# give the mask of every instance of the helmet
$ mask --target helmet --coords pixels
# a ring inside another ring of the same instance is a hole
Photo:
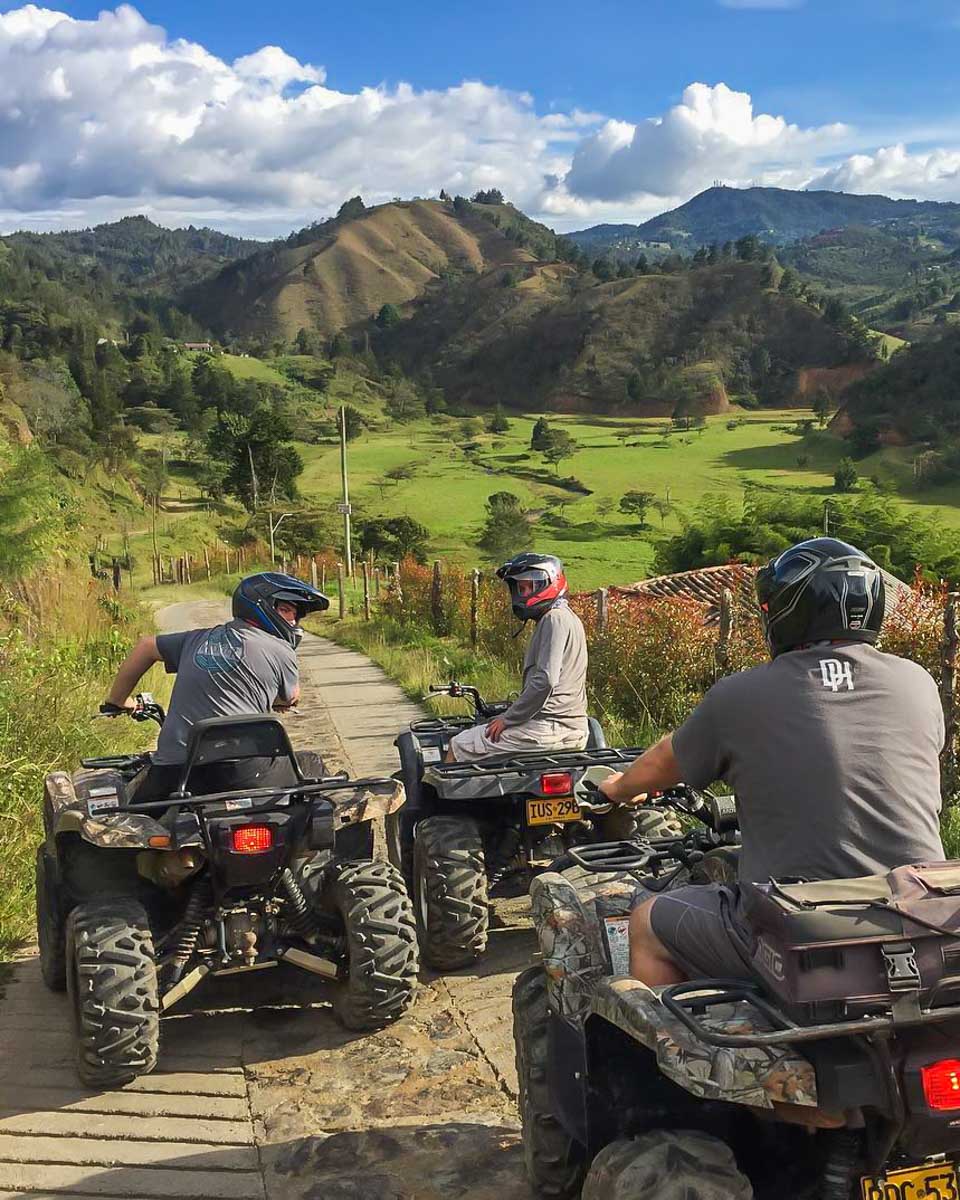
[[[881,571],[869,557],[852,545],[833,538],[821,537],[799,543],[788,549],[757,572],[756,586],[766,640],[772,657],[798,646],[820,641],[837,640],[875,643],[886,611],[884,581]]]
[[[556,556],[525,552],[515,556],[496,570],[497,577],[505,581],[510,589],[513,613],[522,621],[540,619],[556,602],[567,594],[568,588],[561,561]],[[525,596],[519,595],[519,580],[531,580],[534,585],[533,591]]]
[[[249,576],[240,581],[233,594],[232,611],[234,618],[244,619],[285,640],[296,648],[304,634],[299,624],[308,613],[327,610],[330,600],[320,592],[304,582],[286,574],[267,572]],[[294,627],[278,613],[276,608],[277,602],[286,602],[296,606],[297,623]]]

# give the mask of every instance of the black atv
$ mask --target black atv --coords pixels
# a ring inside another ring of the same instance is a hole
[[[476,688],[455,682],[430,688],[431,693],[470,700],[473,716],[446,716],[416,721],[396,739],[407,804],[386,820],[389,860],[401,869],[412,897],[423,958],[434,968],[447,971],[469,965],[485,951],[488,936],[489,899],[519,885],[525,892],[532,872],[543,869],[568,847],[636,832],[638,819],[646,833],[672,833],[679,828],[662,813],[627,810],[596,799],[595,782],[613,770],[623,771],[641,750],[607,748],[600,723],[590,718],[588,748],[518,754],[508,753],[469,763],[444,763],[451,738],[462,729],[490,720],[508,707],[508,702],[486,703]]]
[[[75,1014],[77,1071],[83,1084],[98,1088],[117,1087],[154,1068],[159,1050],[161,1016],[207,977],[251,971],[288,963],[331,981],[335,1015],[348,1029],[374,1029],[400,1017],[414,1001],[419,953],[412,910],[398,870],[373,858],[372,822],[403,805],[403,790],[394,779],[325,778],[321,758],[310,752],[294,752],[280,719],[266,715],[197,722],[178,787],[167,799],[137,801],[136,786],[150,759],[145,754],[85,760],[77,773],[54,772],[46,778],[43,810],[45,837],[36,858],[37,925],[42,975],[50,989],[68,992]],[[282,785],[193,794],[191,780],[254,759],[289,765]],[[164,709],[144,694],[132,716],[163,723]]]
[[[900,867],[884,876],[808,883],[741,884],[753,980],[702,979],[654,989],[627,975],[627,920],[639,883],[655,893],[682,875],[722,878],[736,849],[695,828],[677,843],[641,842],[575,848],[532,882],[531,899],[543,961],[520,974],[513,990],[514,1029],[526,1168],[533,1195],[554,1200],[782,1200],[958,1200],[960,1192],[960,862]]]

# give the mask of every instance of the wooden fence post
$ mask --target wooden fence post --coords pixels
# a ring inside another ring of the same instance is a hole
[[[369,565],[367,560],[362,560],[363,593],[364,619],[368,622],[371,618],[370,586],[369,571]]]
[[[597,625],[598,631],[601,635],[606,633],[608,621],[608,588],[599,588],[596,593],[597,621]]]
[[[373,566],[374,597],[378,600],[380,596],[381,576],[380,566]]]
[[[243,574],[245,557],[244,548],[239,546],[237,552],[238,572]]]
[[[326,586],[326,582],[327,566],[325,558],[321,563],[321,577],[320,590],[325,592]]]
[[[114,590],[120,592],[122,581],[122,572],[121,563],[118,558],[113,558],[112,563],[112,581]]]
[[[440,560],[435,560],[433,567],[433,572],[431,590],[431,613],[434,630],[439,635],[443,632],[443,591],[441,565]]]
[[[208,581],[211,577],[211,567],[208,547],[204,544],[203,551],[206,578]]]
[[[394,594],[398,608],[403,609],[403,597],[401,579],[400,566],[400,562],[394,562],[393,567],[393,582]]]
[[[944,632],[941,653],[941,682],[940,691],[945,723],[945,737],[943,758],[945,793],[950,799],[957,782],[957,708],[956,681],[960,635],[958,628],[958,607],[960,603],[960,592],[950,592],[946,598],[944,617]]]
[[[192,557],[188,552],[185,556],[185,574],[187,584],[192,583]]]
[[[337,566],[338,587],[339,599],[339,615],[340,619],[344,618],[346,614],[346,605],[345,584],[344,565],[342,561],[338,561]]]
[[[470,635],[471,646],[477,647],[479,634],[479,592],[480,570],[475,568],[472,572],[471,577]]]
[[[175,560],[172,555],[170,558],[170,580],[173,585],[177,582],[177,578]]]
[[[735,616],[732,591],[728,588],[724,588],[721,593],[719,613],[719,626],[718,639],[716,647],[716,662],[721,669],[726,669],[729,663],[730,643],[735,624]]]
[[[296,576],[300,578],[302,569],[301,562],[301,555],[298,553],[296,556]]]
[[[317,564],[315,556],[312,556],[310,565],[311,583],[312,587],[316,590],[318,589],[318,575]]]

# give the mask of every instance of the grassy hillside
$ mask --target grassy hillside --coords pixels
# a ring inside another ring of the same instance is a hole
[[[428,370],[449,391],[481,406],[498,402],[518,408],[566,411],[595,409],[637,415],[670,415],[680,406],[698,414],[726,409],[729,394],[758,390],[769,403],[790,402],[800,368],[837,366],[845,360],[844,343],[812,306],[777,291],[767,263],[725,261],[719,265],[667,275],[646,275],[600,283],[562,263],[503,269],[436,289],[412,307],[412,316],[379,338],[376,349],[413,373]],[[749,366],[751,353],[760,367]]]
[[[277,244],[224,269],[215,278],[188,291],[185,301],[198,318],[212,328],[237,334],[292,340],[302,327],[326,336],[376,315],[384,304],[407,305],[437,279],[464,274],[478,274],[493,266],[530,261],[535,256],[516,241],[516,231],[525,223],[539,229],[508,205],[476,205],[457,213],[450,202],[420,200],[376,206],[351,219],[328,222],[309,231],[314,240],[289,245]]]

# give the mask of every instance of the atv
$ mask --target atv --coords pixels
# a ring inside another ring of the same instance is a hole
[[[45,836],[36,857],[37,926],[42,975],[51,990],[68,992],[74,1014],[77,1070],[83,1084],[96,1088],[120,1087],[157,1065],[161,1017],[207,978],[291,964],[331,982],[334,1013],[349,1030],[375,1029],[400,1017],[413,1002],[418,972],[418,948],[412,909],[398,870],[374,859],[371,821],[401,807],[404,789],[394,780],[326,777],[318,754],[293,751],[283,724],[272,714],[200,721],[193,728],[178,788],[166,799],[137,801],[136,785],[150,758],[141,754],[86,760],[74,775],[56,771],[46,777],[43,810]],[[228,791],[191,790],[193,779],[252,758],[290,764],[282,784]],[[163,724],[164,709],[144,694],[131,715]]]
[[[533,882],[530,891],[543,962],[520,973],[513,990],[514,1031],[526,1167],[534,1195],[558,1200],[831,1200],[958,1200],[960,1182],[960,862],[902,867],[882,877],[812,883],[741,884],[753,980],[701,979],[654,989],[627,975],[627,920],[639,886],[655,893],[680,875],[725,876],[733,851],[722,845],[704,851],[702,831],[694,829],[673,845],[654,840],[573,849]]]
[[[445,716],[417,721],[395,739],[407,804],[386,820],[389,860],[402,871],[413,901],[422,956],[436,970],[451,970],[468,966],[483,954],[488,940],[489,900],[520,882],[525,893],[532,873],[545,867],[567,847],[637,832],[637,819],[630,810],[597,799],[596,780],[630,764],[641,750],[607,748],[600,724],[591,718],[587,749],[502,754],[472,763],[444,763],[451,738],[462,729],[493,718],[508,707],[508,702],[486,703],[476,688],[453,681],[429,692],[471,701],[473,716]],[[644,833],[666,833],[678,830],[664,813],[642,812],[639,818]]]

